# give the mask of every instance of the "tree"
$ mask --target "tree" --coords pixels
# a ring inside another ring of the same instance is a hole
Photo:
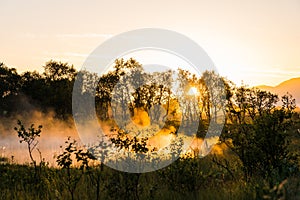
[[[19,93],[20,87],[20,77],[17,72],[15,68],[9,68],[2,63],[0,63],[0,98],[1,102],[0,109],[0,115],[5,114],[3,115],[8,114],[14,111],[15,105],[14,107],[16,97]]]
[[[76,71],[73,65],[70,65],[67,63],[58,62],[51,60],[49,62],[48,61],[44,67],[44,71],[43,76],[44,74],[45,78],[51,80],[49,81],[67,80],[72,81],[76,75]]]
[[[287,96],[282,97],[284,104],[279,108],[275,106],[279,99],[277,96],[268,92],[262,91],[255,88],[247,88],[243,86],[234,89],[233,95],[230,95],[230,102],[227,108],[227,113],[229,120],[226,126],[226,130],[221,139],[234,151],[241,161],[243,166],[244,175],[246,180],[255,174],[265,177],[270,177],[273,172],[277,170],[279,174],[283,173],[285,167],[289,166],[294,161],[291,155],[288,151],[288,142],[286,133],[289,127],[291,116],[293,116],[288,113],[292,113],[295,106],[291,96],[287,97]]]
[[[36,160],[34,158],[32,154],[33,152],[36,148],[39,142],[37,140],[38,137],[40,137],[42,126],[43,125],[39,125],[37,129],[35,128],[33,123],[27,130],[24,126],[23,124],[19,119],[17,123],[19,127],[15,127],[14,129],[18,134],[19,139],[20,137],[20,143],[21,143],[25,142],[27,145],[29,155],[33,165],[34,165],[35,170],[37,170]]]
[[[58,156],[56,161],[59,167],[60,167],[67,172],[67,176],[66,181],[64,178],[62,179],[65,185],[66,185],[69,192],[72,200],[74,199],[74,193],[81,178],[86,168],[89,168],[89,162],[90,160],[94,160],[96,159],[89,151],[79,147],[76,140],[72,140],[71,140],[70,136],[65,142],[65,146],[62,153]],[[79,164],[79,169],[83,172],[78,174],[76,170],[72,171],[72,167],[75,167],[76,163]]]
[[[225,115],[225,110],[223,109],[225,105],[225,96],[226,96],[225,92],[224,79],[217,74],[216,72],[212,71],[205,71],[202,76],[201,79],[201,83],[204,84],[204,89],[205,87],[203,101],[206,102],[206,109],[207,117],[209,120],[209,122],[212,118],[213,122],[217,123],[218,119],[218,113],[221,112]]]
[[[68,117],[68,116],[72,114],[72,91],[74,83],[75,77],[77,73],[73,65],[69,65],[68,63],[63,63],[54,61],[50,60],[52,61],[47,62],[44,67],[44,71],[43,75],[45,78],[46,87],[43,89],[47,92],[46,95],[47,99],[43,99],[48,107],[54,108],[56,113],[58,117],[60,117],[64,119]]]
[[[48,98],[49,92],[49,88],[46,84],[45,79],[42,75],[35,71],[31,72],[27,71],[28,72],[24,72],[21,76],[21,95],[25,97],[31,105],[33,105],[40,108],[45,111],[49,108],[49,96]]]
[[[116,138],[111,138],[111,142],[120,150],[124,149],[126,153],[127,152],[133,152],[136,157],[136,158],[131,157],[131,159],[135,159],[139,162],[134,162],[134,165],[140,164],[142,162],[141,161],[145,160],[146,154],[149,150],[147,146],[147,142],[148,138],[142,138],[140,139],[135,136],[135,137],[130,138],[124,131],[125,130],[119,130]],[[124,175],[127,182],[126,187],[126,193],[128,193],[131,189],[134,194],[134,195],[133,199],[139,200],[139,194],[138,189],[139,181],[141,174],[142,173],[138,173],[130,174],[126,173],[122,175]],[[131,167],[135,167],[137,166],[128,166]]]

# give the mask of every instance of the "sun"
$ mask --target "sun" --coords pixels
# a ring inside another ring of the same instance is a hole
[[[188,95],[197,95],[198,93],[198,89],[195,87],[191,87],[188,92]]]

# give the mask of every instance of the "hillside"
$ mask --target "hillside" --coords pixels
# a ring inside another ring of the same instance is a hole
[[[263,90],[269,91],[273,93],[277,94],[281,97],[282,96],[288,92],[296,99],[296,103],[299,108],[300,104],[300,77],[298,78],[293,78],[285,81],[274,87],[265,85],[257,86],[257,88],[259,88]]]

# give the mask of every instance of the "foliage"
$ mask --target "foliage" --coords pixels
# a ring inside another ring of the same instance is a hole
[[[286,133],[290,127],[292,113],[295,107],[293,99],[288,95],[282,97],[283,105],[279,108],[275,107],[279,97],[268,92],[258,90],[254,88],[253,89],[242,87],[234,89],[237,91],[229,99],[230,102],[227,111],[228,117],[230,121],[226,125],[225,132],[222,137],[223,141],[238,155],[243,165],[244,175],[246,179],[247,179],[255,174],[265,177],[271,177],[275,170],[281,175],[287,171],[283,168],[290,168],[295,162],[295,157],[291,155],[288,151],[289,142]]]
[[[34,128],[34,124],[32,124],[27,130],[24,126],[20,120],[19,119],[17,123],[19,127],[15,127],[14,130],[18,133],[18,137],[20,138],[19,142],[21,143],[25,142],[27,145],[28,150],[31,161],[35,168],[37,167],[36,165],[36,161],[33,157],[32,152],[33,154],[33,150],[35,150],[38,144],[37,138],[40,137],[42,126],[43,125],[39,125],[37,129]]]
[[[62,179],[67,188],[70,193],[71,197],[72,200],[74,199],[74,193],[80,180],[81,179],[83,174],[81,173],[75,173],[71,172],[73,171],[72,167],[75,167],[77,163],[78,165],[79,163],[79,168],[82,172],[87,168],[89,168],[89,161],[91,160],[95,160],[95,157],[88,151],[78,147],[76,140],[72,140],[69,136],[68,138],[65,142],[65,147],[63,151],[59,156],[58,154],[57,160],[56,160],[59,167],[60,167],[64,170],[66,170],[67,174],[66,181],[64,176],[62,176]]]

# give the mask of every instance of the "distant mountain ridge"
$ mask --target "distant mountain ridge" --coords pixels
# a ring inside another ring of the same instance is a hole
[[[287,93],[287,92],[291,94],[296,100],[296,103],[299,108],[300,104],[300,77],[296,78],[293,78],[285,81],[276,86],[269,86],[265,85],[255,86],[258,88],[262,90],[270,91],[272,93],[278,94],[279,96],[280,97]]]

